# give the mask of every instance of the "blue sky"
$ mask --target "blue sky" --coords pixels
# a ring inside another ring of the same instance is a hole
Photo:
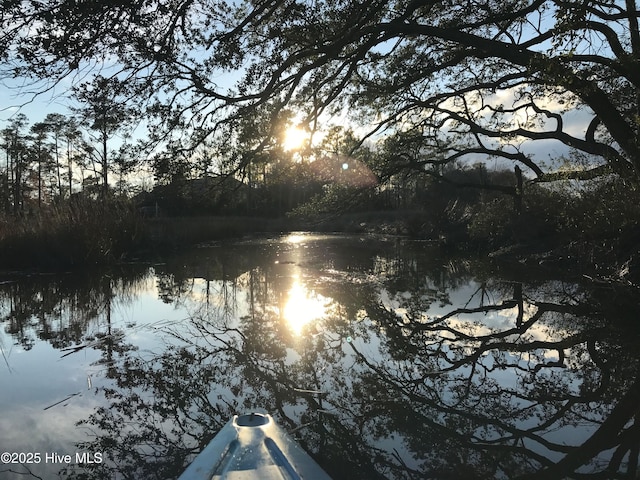
[[[43,120],[47,114],[54,113],[69,114],[69,108],[68,110],[69,101],[66,97],[70,83],[66,82],[61,83],[51,90],[40,94],[31,93],[37,86],[29,87],[25,82],[18,79],[2,79],[0,91],[0,128],[3,128],[11,119],[16,113],[23,113],[28,117],[30,124],[38,122]]]

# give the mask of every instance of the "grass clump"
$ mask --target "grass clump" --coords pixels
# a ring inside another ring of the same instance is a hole
[[[0,265],[4,268],[29,268],[33,267],[54,269],[112,263],[122,258],[143,240],[143,225],[134,208],[129,202],[116,199],[98,199],[82,198],[53,205],[31,213],[20,216],[7,216],[0,218]]]

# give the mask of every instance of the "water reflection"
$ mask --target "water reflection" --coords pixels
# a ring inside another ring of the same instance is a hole
[[[496,271],[477,261],[440,258],[425,245],[380,238],[312,237],[300,234],[295,238],[244,242],[187,252],[164,265],[72,286],[61,279],[30,283],[23,280],[1,285],[4,350],[11,341],[30,356],[47,344],[56,352],[58,365],[75,368],[84,396],[69,398],[79,424],[60,429],[73,445],[58,445],[59,452],[101,451],[107,461],[96,465],[71,465],[61,469],[66,478],[174,478],[233,413],[256,409],[274,414],[335,478],[635,478],[640,437],[636,419],[640,403],[638,293],[633,287],[580,284],[530,272]],[[41,409],[79,390],[75,383],[64,383],[55,370],[47,371],[67,389],[48,390],[43,387],[37,406]],[[62,403],[37,414],[42,425],[62,407]],[[2,406],[25,415],[6,393],[1,394]],[[12,371],[26,371],[14,354],[6,360]],[[12,443],[21,440],[17,424],[10,423]],[[1,373],[17,385],[15,373]],[[87,394],[87,371],[92,383]]]
[[[309,327],[310,324],[322,318],[326,313],[326,306],[329,302],[329,300],[306,289],[299,279],[296,278],[292,286],[288,292],[286,302],[282,311],[282,315],[288,324],[290,328],[296,335],[300,335],[305,327]]]

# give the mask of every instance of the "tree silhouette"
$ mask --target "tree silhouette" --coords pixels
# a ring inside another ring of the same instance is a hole
[[[6,152],[6,171],[5,175],[6,195],[5,206],[12,205],[12,213],[17,214],[23,211],[25,179],[29,164],[29,158],[27,142],[27,137],[24,131],[27,124],[27,117],[23,114],[18,114],[11,121],[8,127],[3,130],[2,134],[4,138],[4,148]]]
[[[108,58],[119,76],[135,88],[136,95],[171,128],[188,119],[213,134],[223,121],[238,119],[268,104],[301,112],[307,125],[320,126],[323,113],[349,108],[351,122],[360,120],[375,133],[411,132],[420,137],[424,155],[396,168],[420,169],[463,158],[500,159],[520,165],[527,175],[542,181],[560,177],[585,179],[612,173],[637,184],[640,153],[637,120],[640,40],[636,2],[595,2],[569,3],[551,0],[443,4],[435,2],[316,2],[311,6],[277,0],[254,3],[218,2],[215,9],[208,2],[173,0],[161,3],[121,5],[61,0],[24,4],[9,1],[2,19],[2,58],[6,59],[4,70],[56,82]],[[528,146],[553,141],[589,158],[586,168],[575,161],[562,173],[544,165]],[[571,129],[568,112],[583,111],[585,128],[578,133]],[[236,72],[237,82],[231,86],[218,80],[223,72]]]
[[[36,169],[37,181],[37,189],[38,207],[42,209],[43,201],[43,192],[45,188],[45,184],[46,174],[49,173],[53,164],[53,160],[50,149],[46,146],[46,139],[49,126],[43,122],[35,123],[31,128],[31,132],[34,136],[34,142],[33,149],[37,165]]]
[[[83,83],[75,89],[74,96],[83,105],[75,110],[82,122],[86,124],[88,128],[96,133],[96,138],[100,146],[99,153],[102,174],[103,195],[108,192],[108,184],[110,165],[109,142],[116,133],[126,127],[130,119],[129,107],[122,102],[123,90],[120,82],[113,78],[109,79],[99,76],[90,83]]]

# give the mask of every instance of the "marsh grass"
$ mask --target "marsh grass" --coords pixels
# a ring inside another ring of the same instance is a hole
[[[81,268],[93,265],[106,265],[120,262],[147,260],[169,250],[176,250],[190,245],[263,233],[277,233],[287,231],[292,224],[291,220],[234,216],[230,217],[173,217],[143,218],[133,204],[127,201],[110,200],[106,202],[88,199],[82,199],[55,206],[21,217],[0,217],[0,269],[45,269]]]
[[[131,250],[137,248],[144,238],[143,221],[137,216],[134,208],[128,202],[111,199],[107,201],[88,199],[76,199],[19,217],[8,217],[0,218],[0,267],[5,268],[35,268],[54,269],[113,263],[123,257]]]
[[[331,216],[319,222],[286,217],[279,218],[236,216],[196,216],[144,218],[132,202],[125,200],[110,199],[106,201],[84,198],[49,207],[21,217],[0,217],[0,269],[25,269],[48,270],[75,269],[133,261],[152,261],[165,254],[193,245],[257,235],[285,233],[296,230],[310,230],[326,232],[362,233],[378,230],[387,233],[406,233],[405,218],[397,212],[367,212],[350,215]]]

